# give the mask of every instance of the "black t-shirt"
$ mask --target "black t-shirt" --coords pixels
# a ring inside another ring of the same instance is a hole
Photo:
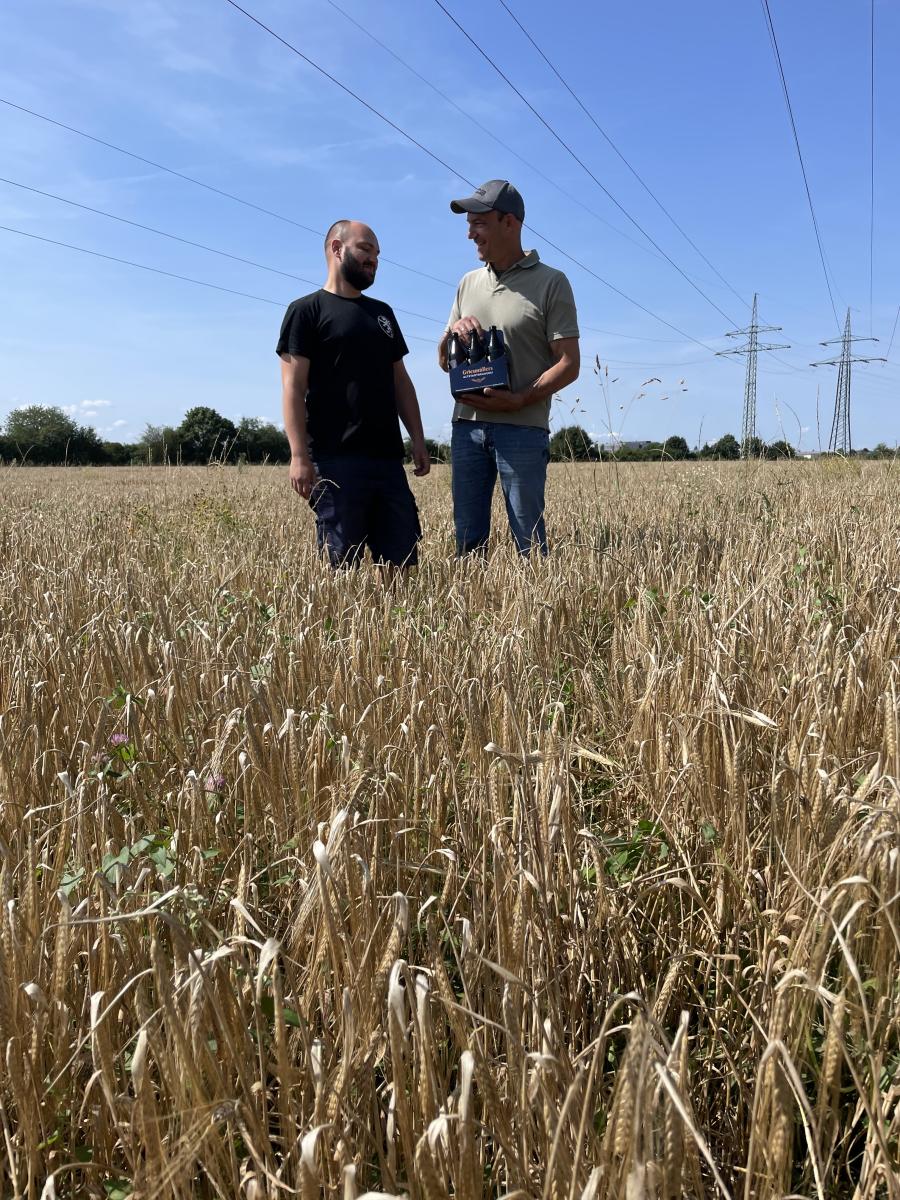
[[[276,353],[302,356],[310,360],[307,397],[307,429],[313,458],[335,455],[361,455],[378,458],[400,458],[404,454],[394,388],[394,364],[409,352],[391,307],[383,302],[364,296],[350,300],[322,289],[292,302],[285,313]]]

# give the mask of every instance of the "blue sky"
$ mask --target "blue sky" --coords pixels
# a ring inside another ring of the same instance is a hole
[[[383,259],[373,293],[399,310],[428,433],[445,434],[451,402],[432,349],[460,275],[478,264],[448,201],[471,190],[460,179],[512,178],[524,195],[528,222],[581,263],[708,349],[639,310],[527,230],[524,243],[569,274],[580,310],[584,370],[554,406],[554,425],[577,421],[599,436],[685,436],[691,444],[740,430],[744,363],[714,358],[728,330],[748,324],[752,295],[792,349],[759,359],[758,432],[812,449],[828,440],[837,371],[806,365],[833,353],[816,344],[837,334],[762,8],[758,0],[598,4],[509,0],[508,5],[732,291],[677,231],[598,133],[496,0],[455,0],[448,8],[624,207],[710,299],[703,298],[645,239],[430,0],[246,0],[245,6],[444,161],[441,166],[222,0],[8,0],[0,9],[1,97],[86,131],[319,231],[343,215],[368,221],[380,237]],[[0,182],[0,224],[272,300],[274,305],[176,281],[0,230],[0,418],[19,404],[59,404],[112,438],[135,438],[147,423],[175,423],[195,403],[281,422],[275,342],[283,305],[322,282],[324,267],[319,238],[0,103],[0,176],[313,281],[309,283],[228,260]],[[849,304],[855,332],[882,339],[858,351],[885,355],[900,302],[900,76],[900,7],[876,0],[876,93],[874,287],[869,307],[869,5],[867,0],[770,0],[841,324]],[[900,330],[888,362],[854,369],[853,445],[900,440]],[[605,368],[601,381],[589,365],[597,354]]]

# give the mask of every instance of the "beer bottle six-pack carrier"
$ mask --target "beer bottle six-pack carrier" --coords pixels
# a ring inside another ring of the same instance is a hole
[[[465,393],[482,392],[484,388],[509,388],[509,359],[502,331],[495,326],[491,326],[484,341],[474,329],[467,344],[456,334],[451,334],[448,346],[448,359],[451,394],[465,403]]]

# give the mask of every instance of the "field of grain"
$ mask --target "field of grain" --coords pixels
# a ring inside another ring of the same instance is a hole
[[[893,464],[798,463],[553,467],[548,505],[549,561],[521,564],[501,538],[486,564],[453,562],[447,469],[416,483],[425,530],[420,571],[386,589],[372,568],[333,575],[315,558],[306,506],[288,491],[284,469],[4,470],[0,480],[0,1188],[2,1197],[359,1197],[673,1200],[683,1196],[900,1198],[900,670],[900,470]]]

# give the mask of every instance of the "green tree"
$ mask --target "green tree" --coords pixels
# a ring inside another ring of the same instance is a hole
[[[658,461],[664,452],[663,443],[651,441],[645,441],[639,446],[620,446],[614,450],[613,456],[617,461],[626,462],[635,462]]]
[[[765,456],[769,459],[791,459],[796,457],[796,452],[793,446],[785,440],[781,439],[766,445]]]
[[[234,423],[208,406],[196,406],[187,411],[177,431],[184,460],[188,462],[207,463],[213,458],[224,459],[228,457],[232,450],[237,431]]]
[[[440,442],[427,436],[424,440],[426,449],[432,462],[439,463],[449,463],[451,457],[449,444]],[[412,441],[407,437],[403,441],[404,455],[404,463],[412,462]]]
[[[756,459],[766,457],[766,443],[760,438],[755,436],[750,438],[746,447],[741,443],[741,456]]]
[[[84,463],[102,461],[102,448],[96,432],[90,427],[80,426],[60,408],[55,406],[30,405],[14,410],[8,415],[5,425],[6,442],[11,445],[16,457],[35,464]]]
[[[550,438],[549,449],[550,460],[555,462],[566,461],[595,461],[599,456],[596,446],[586,431],[578,425],[562,427]]]
[[[731,460],[736,460],[740,458],[740,446],[737,440],[732,434],[729,433],[724,435],[708,447],[710,457],[718,459]]]
[[[685,438],[678,436],[668,437],[663,446],[664,451],[667,456],[673,459],[687,459],[690,455],[690,449]]]
[[[425,437],[425,443],[426,449],[432,462],[441,463],[449,463],[451,456],[450,445],[431,438]]]
[[[76,426],[76,435],[69,447],[68,461],[81,465],[94,464],[102,464],[106,462],[106,458],[101,440],[95,429],[90,426]]]
[[[101,446],[104,462],[110,465],[129,465],[137,456],[137,447],[130,444],[113,441],[104,441]]]
[[[147,424],[141,437],[135,447],[136,457],[145,462],[149,461],[154,464],[161,464],[178,461],[180,442],[178,431],[170,426]]]
[[[286,433],[273,424],[254,417],[243,417],[239,423],[236,431],[235,450],[238,455],[244,455],[248,462],[255,463],[266,461],[277,463],[284,463],[290,461],[290,449]]]

